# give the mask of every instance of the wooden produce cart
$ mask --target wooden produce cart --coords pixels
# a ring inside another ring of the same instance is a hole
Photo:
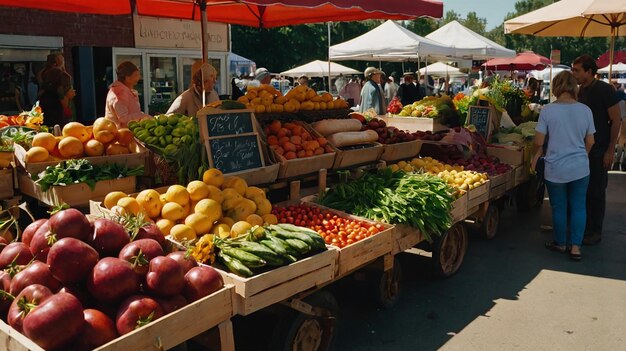
[[[85,183],[72,184],[64,186],[52,186],[46,191],[42,191],[41,187],[26,174],[20,173],[18,176],[19,184],[19,188],[23,195],[27,195],[47,206],[54,207],[65,203],[72,207],[85,207],[89,206],[90,201],[102,201],[109,192],[116,191],[121,191],[127,193],[133,193],[136,189],[136,177],[132,176],[117,179],[105,180],[97,182],[93,190]]]
[[[95,349],[97,351],[118,351],[123,350],[144,351],[167,350],[195,337],[214,327],[219,327],[221,351],[231,351],[235,350],[232,326],[230,319],[233,315],[233,285],[225,285],[222,289],[167,315]],[[12,351],[44,351],[43,349],[4,322],[0,320],[0,344]]]

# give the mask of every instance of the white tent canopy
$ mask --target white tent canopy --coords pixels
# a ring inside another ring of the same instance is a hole
[[[448,76],[450,77],[465,76],[466,74],[462,72],[457,68],[446,64],[441,62],[437,62],[422,68],[419,71],[422,76],[427,74],[431,76],[444,77]]]
[[[370,31],[349,41],[331,46],[329,52],[331,60],[400,61],[405,61],[412,58],[438,58],[443,59],[454,55],[454,49],[440,43],[422,37],[401,26],[393,21],[389,20]]]
[[[316,60],[280,73],[282,75],[292,77],[299,77],[303,75],[311,77],[325,77],[329,75],[328,69],[329,65],[327,61]],[[341,74],[346,75],[353,75],[363,73],[354,69],[332,62],[330,63],[330,72],[331,76],[337,76]]]
[[[612,73],[622,73],[626,72],[626,64],[624,63],[617,63],[612,65]],[[601,68],[597,71],[600,73],[609,73],[610,64],[608,66]]]
[[[530,71],[533,77],[534,77],[539,80],[543,80],[549,82],[550,80],[550,67],[546,67],[545,69],[541,70],[534,70]],[[559,73],[563,71],[571,71],[571,67],[564,65],[556,65],[552,67],[552,78],[553,78]]]
[[[429,34],[425,37],[451,47],[455,49],[455,56],[460,58],[480,60],[501,57],[513,57],[516,55],[515,51],[506,48],[484,37],[465,27],[455,20],[454,20]]]

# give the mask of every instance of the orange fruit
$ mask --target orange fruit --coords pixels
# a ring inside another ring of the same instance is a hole
[[[104,154],[104,145],[100,142],[94,139],[87,141],[84,145],[84,151],[87,156],[100,156]]]
[[[78,158],[83,156],[83,142],[76,137],[71,136],[67,136],[60,141],[58,145],[59,152],[63,158],[69,159],[72,158]]]
[[[42,132],[41,133],[37,133],[34,137],[32,141],[32,146],[37,146],[45,148],[49,153],[53,152],[55,147],[57,144],[57,140],[52,133]]]
[[[82,124],[78,122],[70,122],[63,127],[62,134],[65,137],[74,137],[78,139],[82,143],[80,144],[87,142],[90,138],[90,134],[87,128]]]

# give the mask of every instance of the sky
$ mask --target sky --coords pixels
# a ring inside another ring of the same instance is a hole
[[[459,13],[462,18],[465,18],[468,12],[476,12],[479,18],[485,18],[487,21],[486,30],[490,30],[502,23],[507,13],[514,12],[516,0],[442,0],[444,7],[444,14],[450,10],[454,10],[455,12]]]

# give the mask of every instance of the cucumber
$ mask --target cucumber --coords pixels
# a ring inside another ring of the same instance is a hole
[[[296,239],[302,241],[306,243],[310,246],[317,247],[315,240],[308,235],[300,232],[292,232],[275,225],[269,225],[270,229],[274,232],[274,235],[282,239]]]
[[[285,242],[295,250],[300,254],[298,255],[304,255],[310,252],[312,247],[305,242],[301,240],[292,238],[290,239],[285,239]]]
[[[295,250],[282,239],[279,238],[271,234],[266,234],[266,238],[270,240],[276,244],[282,247],[283,247],[287,254],[282,256],[288,258],[287,256],[297,256],[299,255],[299,251]]]
[[[255,255],[266,261],[268,265],[273,266],[280,266],[284,264],[284,262],[280,255],[266,246],[262,244],[257,242],[252,242],[244,241],[238,243],[237,248]]]
[[[276,225],[288,231],[304,234],[308,236],[315,241],[315,245],[313,247],[317,249],[322,249],[320,250],[326,249],[326,244],[323,238],[320,234],[313,230],[309,228],[296,226],[291,224],[285,223],[281,223]]]
[[[237,248],[222,248],[221,250],[224,254],[235,258],[249,268],[257,268],[265,266],[267,262],[261,258],[253,254]]]
[[[268,238],[267,239],[261,240],[260,243],[276,253],[281,256],[284,256],[288,254],[286,249],[283,245]]]
[[[227,255],[220,251],[218,254],[218,256],[224,265],[232,272],[240,276],[245,277],[250,277],[255,274],[247,267],[241,262],[235,258]]]

